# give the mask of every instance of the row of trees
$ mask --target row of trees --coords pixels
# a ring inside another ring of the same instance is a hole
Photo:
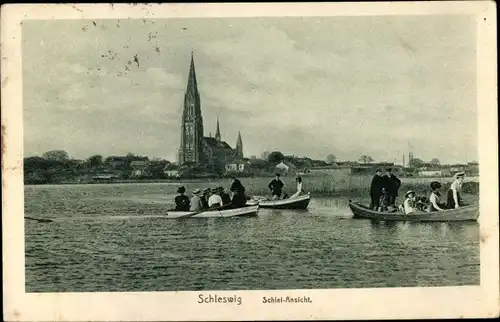
[[[113,157],[108,157],[105,159],[100,155],[94,155],[89,157],[85,160],[80,160],[70,159],[66,151],[60,150],[47,151],[40,157],[36,156],[32,157],[24,158],[24,173],[25,183],[39,184],[48,183],[57,183],[67,181],[74,181],[87,175],[91,176],[101,172],[111,172],[114,174],[118,174],[120,178],[126,179],[132,176],[134,170],[131,165],[131,161],[139,157],[129,152],[123,159],[123,163],[112,163]],[[159,179],[164,178],[164,169],[171,164],[169,161],[160,159],[151,159],[147,166],[142,169],[145,175],[152,178]]]

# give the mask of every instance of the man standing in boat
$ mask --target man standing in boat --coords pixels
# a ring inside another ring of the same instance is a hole
[[[461,198],[462,187],[463,179],[464,181],[465,172],[459,172],[454,175],[454,180],[449,189],[447,195],[447,208],[450,209],[456,209],[460,207],[461,206],[463,206]]]
[[[390,207],[395,205],[395,201],[398,195],[398,192],[401,185],[401,180],[394,175],[391,168],[387,168],[386,170],[387,174],[383,177],[385,182],[383,187],[387,190],[389,197],[389,203]]]
[[[378,210],[378,209],[380,205],[380,198],[382,194],[382,189],[385,188],[385,181],[383,177],[382,176],[382,170],[380,169],[376,169],[376,173],[372,180],[370,188],[370,195],[371,199],[370,208],[373,209]]]
[[[275,200],[280,198],[282,193],[282,191],[284,184],[280,179],[280,174],[278,173],[276,173],[276,177],[269,183],[268,187],[271,191],[272,199]]]

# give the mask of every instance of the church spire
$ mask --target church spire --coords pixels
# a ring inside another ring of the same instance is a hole
[[[241,134],[239,130],[238,133],[238,134],[236,146],[236,156],[239,158],[243,158],[243,145],[241,137]]]
[[[187,89],[187,93],[194,91],[194,93],[198,93],[197,83],[196,76],[194,60],[193,52],[191,52],[191,59],[189,75],[188,80]]]
[[[221,136],[220,132],[219,119],[217,115],[217,122],[216,131],[215,138],[219,143],[221,140]]]

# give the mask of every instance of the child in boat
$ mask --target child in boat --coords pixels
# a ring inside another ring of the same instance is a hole
[[[410,190],[405,195],[405,200],[403,204],[404,213],[408,215],[412,214],[413,213],[417,210],[415,206],[416,202],[416,195],[414,191]]]
[[[178,188],[177,192],[178,194],[174,199],[176,205],[175,210],[178,211],[189,211],[190,205],[190,201],[188,196],[184,195],[184,194],[186,190],[184,186],[182,186]]]
[[[390,204],[390,197],[388,192],[386,188],[382,188],[382,193],[379,200],[379,204],[378,211],[387,211]]]

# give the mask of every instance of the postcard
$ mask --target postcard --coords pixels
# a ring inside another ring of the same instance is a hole
[[[458,318],[499,316],[498,169],[496,31],[495,3],[487,1],[380,3],[100,4],[16,4],[2,6],[1,34],[2,128],[2,191],[4,319],[10,321],[194,321]]]

